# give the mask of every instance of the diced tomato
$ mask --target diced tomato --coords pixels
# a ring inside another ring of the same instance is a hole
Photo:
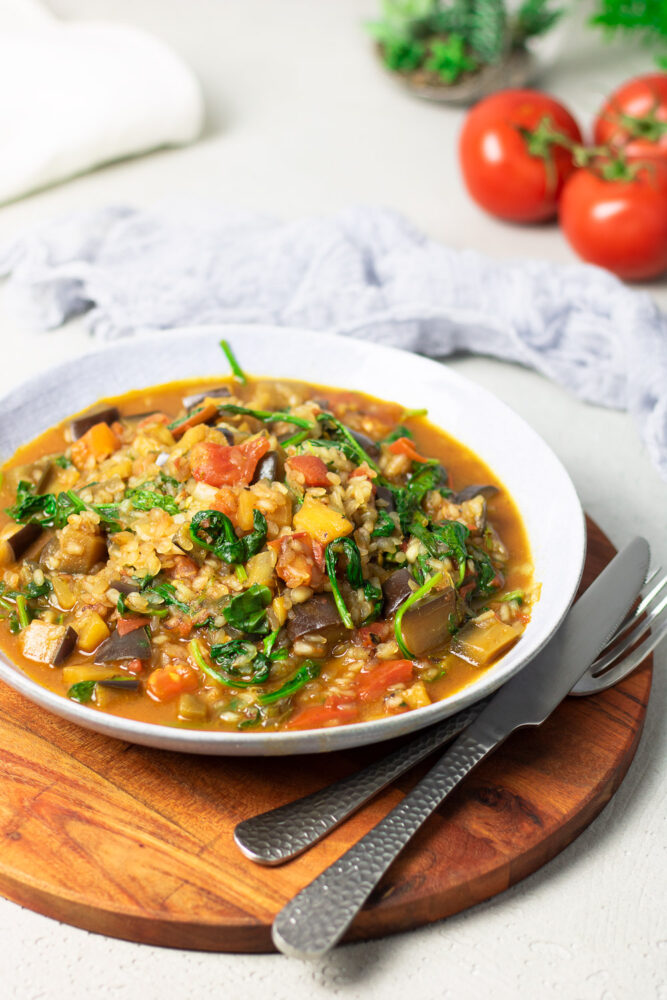
[[[417,452],[413,442],[409,437],[400,437],[388,446],[390,452],[399,455],[405,455],[413,461],[424,463],[429,460]]]
[[[197,575],[199,571],[198,565],[191,559],[184,555],[179,555],[174,558],[174,564],[169,571],[169,576],[176,579],[193,577]]]
[[[129,661],[124,665],[124,670],[129,673],[135,675],[141,674],[143,670],[144,666],[144,661],[137,658]]]
[[[149,620],[147,617],[131,615],[119,618],[117,624],[117,632],[122,636],[140,628],[148,624]]]
[[[186,638],[191,634],[193,626],[192,620],[189,616],[173,615],[164,622],[164,626],[169,632],[174,632],[182,638]]]
[[[330,485],[330,481],[328,478],[328,470],[326,464],[317,456],[308,454],[304,454],[289,458],[286,463],[289,469],[302,475],[306,486],[315,487],[325,487]]]
[[[279,553],[275,568],[276,574],[291,588],[302,586],[318,587],[322,582],[324,575],[324,546],[306,532],[298,532],[289,535],[285,535],[266,544]]]
[[[307,706],[297,711],[287,724],[287,729],[314,729],[335,724],[341,724],[353,721],[358,715],[358,707],[352,703],[337,703],[335,704],[328,704]]]
[[[140,431],[151,425],[160,424],[167,424],[171,422],[172,418],[163,413],[158,412],[153,414],[150,414],[142,419],[137,425],[137,431]]]
[[[386,661],[381,663],[367,672],[363,672],[358,675],[357,686],[359,697],[362,701],[376,700],[384,695],[390,687],[399,684],[407,684],[411,682],[413,677],[413,663],[408,659]]]
[[[197,689],[199,685],[199,678],[196,672],[185,663],[178,663],[170,666],[156,669],[150,674],[147,684],[147,692],[155,700],[163,702],[173,699],[183,693],[191,692]]]
[[[377,477],[377,473],[368,466],[367,462],[363,462],[351,472],[349,478],[360,477],[365,477],[371,479],[371,480]]]
[[[267,437],[257,437],[238,445],[221,445],[214,442],[206,441],[195,444],[190,452],[190,462],[192,474],[195,479],[216,487],[227,485],[250,485],[258,461],[270,448]]]
[[[361,627],[355,631],[354,641],[366,647],[371,648],[379,643],[389,639],[393,631],[392,626],[388,621],[380,621]]]

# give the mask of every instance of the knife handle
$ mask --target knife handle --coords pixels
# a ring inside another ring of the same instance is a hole
[[[286,955],[303,958],[311,958],[323,955],[339,941],[381,878],[418,829],[468,773],[499,744],[498,734],[474,722],[456,741],[427,774],[383,820],[289,902],[278,914],[273,923],[272,935],[275,946]]]
[[[487,698],[425,730],[387,756],[383,757],[364,768],[305,797],[247,819],[238,824],[234,832],[235,842],[242,852],[254,862],[265,865],[277,865],[295,857],[320,840],[395,779],[454,738],[477,718],[488,702]]]

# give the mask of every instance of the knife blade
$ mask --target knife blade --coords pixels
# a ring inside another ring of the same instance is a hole
[[[272,939],[277,949],[290,956],[306,958],[322,956],[339,941],[387,869],[414,834],[457,785],[479,763],[519,728],[539,725],[553,712],[619,627],[644,583],[649,561],[649,546],[643,538],[635,538],[616,556],[572,608],[560,628],[539,654],[496,693],[476,720],[462,733],[422,780],[372,830],[291,900],[279,913],[273,922]]]

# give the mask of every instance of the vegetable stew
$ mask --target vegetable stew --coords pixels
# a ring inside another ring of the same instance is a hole
[[[266,731],[325,727],[384,717],[426,706],[464,688],[519,640],[538,594],[525,533],[512,500],[482,462],[417,412],[352,391],[246,377],[227,347],[233,377],[168,384],[103,401],[95,409],[52,428],[23,448],[4,466],[0,502],[0,649],[36,682],[96,710],[165,725],[233,731]]]

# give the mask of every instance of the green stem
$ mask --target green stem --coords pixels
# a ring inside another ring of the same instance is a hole
[[[443,572],[438,572],[430,578],[417,590],[410,596],[406,600],[399,608],[396,615],[394,628],[396,640],[401,651],[406,659],[415,659],[415,655],[408,649],[403,639],[401,628],[402,619],[406,611],[413,605],[420,600],[435,586],[443,579]]]
[[[235,356],[229,343],[224,339],[220,341],[220,346],[225,354],[229,363],[231,369],[236,378],[243,384],[247,383],[247,377],[241,368]]]

